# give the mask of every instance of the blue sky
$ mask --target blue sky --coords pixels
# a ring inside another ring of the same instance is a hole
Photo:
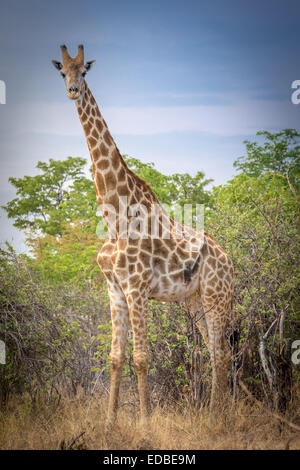
[[[88,0],[84,2],[64,0],[47,2],[34,0],[11,0],[0,6],[0,80],[5,80],[7,91],[7,103],[0,106],[0,156],[1,160],[0,199],[1,205],[15,196],[7,180],[9,176],[35,175],[34,167],[38,160],[46,161],[50,158],[62,159],[70,155],[89,158],[87,147],[75,110],[75,105],[67,99],[63,81],[51,64],[51,59],[60,59],[59,44],[66,43],[74,56],[79,43],[85,44],[86,60],[96,59],[96,65],[86,78],[120,150],[145,162],[153,161],[158,169],[165,173],[202,171],[217,184],[223,184],[234,175],[233,161],[244,153],[244,139],[254,139],[258,130],[266,129],[270,131],[290,127],[300,130],[300,107],[291,103],[291,83],[300,77],[300,1],[189,1],[153,0],[149,2]],[[8,239],[20,251],[24,250],[24,235],[13,227],[1,210],[1,241]]]

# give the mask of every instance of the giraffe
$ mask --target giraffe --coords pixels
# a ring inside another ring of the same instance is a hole
[[[149,414],[149,405],[147,375],[148,360],[146,335],[147,331],[147,307],[149,299],[183,303],[193,317],[210,354],[212,369],[212,381],[210,409],[217,411],[227,388],[227,371],[229,356],[229,349],[225,341],[225,323],[231,305],[233,293],[233,265],[228,255],[208,233],[194,230],[175,221],[164,211],[151,187],[143,180],[128,168],[113,139],[84,77],[96,61],[84,62],[84,50],[82,45],[78,45],[78,53],[74,59],[70,56],[65,45],[61,45],[62,62],[52,61],[64,79],[68,97],[75,102],[80,120],[85,134],[91,158],[97,202],[108,228],[108,235],[97,256],[97,261],[107,281],[112,321],[112,337],[110,357],[111,374],[110,379],[110,390],[106,423],[108,429],[115,424],[122,368],[124,363],[129,324],[132,328],[134,365],[137,374],[140,405],[140,419],[145,423]],[[142,222],[149,222],[141,237],[135,225],[128,235],[129,211],[138,205]],[[155,221],[155,230],[150,229],[151,222]]]

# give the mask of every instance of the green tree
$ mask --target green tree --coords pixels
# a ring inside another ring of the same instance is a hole
[[[300,231],[300,138],[300,134],[294,129],[285,129],[277,133],[271,133],[267,131],[263,131],[257,132],[257,136],[265,136],[265,141],[262,146],[255,142],[245,141],[247,153],[247,155],[238,158],[234,163],[234,167],[244,174],[254,177],[259,177],[268,173],[271,176],[275,174],[282,178],[285,184],[288,186],[296,201],[297,207],[296,213],[298,220],[298,227]]]
[[[284,410],[290,398],[291,388],[290,384],[291,368],[289,339],[297,339],[300,306],[298,293],[300,288],[299,261],[300,238],[297,228],[297,202],[285,181],[278,173],[266,172],[257,178],[244,174],[239,174],[225,185],[214,189],[213,195],[215,210],[210,213],[206,226],[207,230],[213,234],[230,255],[235,269],[235,298],[231,321],[231,329],[239,331],[240,341],[233,377],[239,375],[251,385],[253,392],[266,396],[271,407],[278,407]],[[268,383],[259,353],[262,339],[269,330],[266,342],[266,354],[271,365],[272,387]]]
[[[204,188],[214,180],[212,179],[205,179],[204,172],[198,171],[194,177],[193,177],[187,173],[181,174],[177,173],[170,176],[173,191],[173,202],[178,204],[182,206],[186,204],[205,204],[208,208],[211,204],[211,195],[209,191]]]
[[[91,191],[93,187],[93,182],[84,176],[83,169],[86,164],[86,159],[69,157],[62,161],[50,159],[48,163],[40,162],[35,166],[43,173],[33,176],[25,176],[22,178],[9,178],[10,183],[16,188],[17,197],[3,206],[7,213],[8,217],[14,219],[14,225],[21,229],[30,229],[35,232],[60,236],[64,230],[64,225],[75,218],[78,219],[84,214],[84,218],[90,215],[92,203],[91,200]],[[92,212],[96,212],[95,203]]]
[[[261,146],[256,142],[245,141],[247,154],[248,155],[239,157],[234,163],[234,167],[239,171],[250,176],[258,177],[268,172],[281,174],[285,178],[289,178],[291,183],[295,188],[299,189],[300,179],[300,135],[295,129],[285,129],[277,133],[271,133],[267,131],[263,131],[257,132],[257,136],[263,136],[266,140]]]
[[[95,228],[92,222],[89,227],[87,222],[75,221],[65,227],[65,232],[59,237],[47,234],[42,236],[27,237],[27,243],[34,257],[34,268],[40,273],[40,277],[48,281],[56,283],[72,280],[78,285],[88,279],[92,279],[96,281],[103,281],[103,276],[97,263],[97,254],[101,246],[101,242],[98,238],[95,232]]]
[[[177,173],[169,175],[165,175],[161,173],[155,168],[153,163],[142,163],[139,159],[126,157],[126,161],[130,169],[133,171],[150,184],[153,190],[162,204],[167,204],[171,206],[175,204],[182,206],[185,204],[203,204],[210,205],[210,193],[205,187],[212,182],[212,179],[205,179],[204,172],[198,171],[194,177],[187,173],[181,174]]]

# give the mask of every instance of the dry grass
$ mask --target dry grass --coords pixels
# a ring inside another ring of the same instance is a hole
[[[187,450],[194,449],[300,449],[300,433],[269,414],[264,407],[246,398],[240,400],[234,409],[229,407],[221,414],[219,424],[211,427],[207,408],[194,412],[188,409],[179,410],[156,407],[151,414],[149,430],[146,432],[142,430],[138,421],[138,415],[136,407],[132,405],[124,405],[119,410],[116,428],[106,437],[104,433],[104,427],[106,407],[106,397],[90,399],[82,394],[74,398],[64,398],[57,404],[39,403],[34,407],[27,396],[11,400],[0,415],[0,449],[7,449],[122,449],[158,449]],[[300,415],[295,412],[288,415],[289,420],[299,425]]]

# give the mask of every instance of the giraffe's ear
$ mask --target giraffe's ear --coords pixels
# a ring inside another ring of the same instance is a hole
[[[96,61],[94,60],[86,62],[85,66],[84,66],[86,70],[87,71],[88,71],[92,68]]]
[[[61,63],[61,62],[54,60],[52,60],[52,62],[54,66],[57,70],[61,70],[62,66],[63,67]]]

